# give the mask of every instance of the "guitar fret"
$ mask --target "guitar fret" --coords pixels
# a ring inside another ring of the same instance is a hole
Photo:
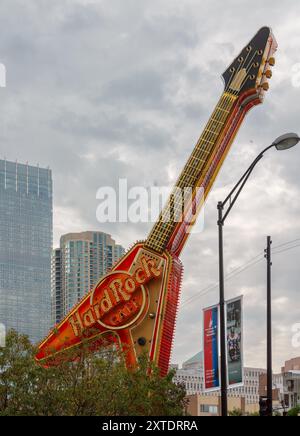
[[[191,159],[205,163],[206,161],[204,159],[193,156],[191,156]]]
[[[165,210],[165,212],[160,222],[161,226],[163,226],[167,231],[169,226],[170,227],[171,225],[169,221],[170,220],[166,221],[166,218],[169,218],[169,211]]]
[[[206,128],[206,129],[203,130],[206,131],[214,135],[218,135],[220,133],[212,131]]]
[[[219,106],[217,106],[218,110],[220,110],[227,113],[230,113],[230,111],[223,109]]]
[[[205,161],[206,160],[201,157],[193,156],[191,156],[191,159],[195,160],[199,162],[203,162],[204,164]]]
[[[182,207],[182,203],[180,200],[180,204],[177,203],[172,212],[173,215],[179,211]],[[166,212],[163,218],[169,217],[167,218],[169,218],[170,213],[168,213]]]
[[[195,183],[198,179],[198,176],[194,176],[190,174],[186,174],[185,179],[184,178],[183,182],[184,183],[179,186],[182,190],[183,189],[188,185],[193,185],[193,187]]]
[[[184,186],[182,186],[182,182],[180,185],[177,186],[182,189],[183,188],[190,183],[190,179],[193,179],[195,182],[198,178],[198,176],[194,176],[196,175],[191,173],[185,172],[183,182],[184,180]]]
[[[199,142],[198,146],[199,144],[200,146],[202,141],[203,142],[205,142],[213,145],[214,144],[216,143],[213,141],[211,141],[207,139],[202,139],[201,138],[201,142]]]
[[[167,221],[169,222],[165,221],[161,222],[161,225],[164,225],[164,231],[165,231],[169,232],[167,231],[171,230],[172,226],[170,222],[170,220]],[[166,224],[168,224],[167,228],[166,229]]]
[[[172,212],[172,216],[173,215],[177,214],[181,209],[182,211],[182,207],[183,207],[181,200],[179,206],[178,203],[177,203]],[[166,212],[163,218],[167,218],[166,217],[170,218],[169,215],[170,214]],[[168,227],[172,226],[168,223],[168,226],[166,227]]]
[[[217,118],[211,118],[213,121],[218,123],[224,125],[224,122],[216,119]]]
[[[194,166],[196,165],[193,165],[189,163],[187,164],[186,164],[185,168],[185,172],[187,168],[191,168],[194,172],[196,169],[196,171],[200,169]],[[203,163],[207,162],[205,160],[198,158],[200,159],[195,158],[199,161]]]
[[[194,183],[197,179],[198,181],[198,176],[188,174],[188,177],[194,181]]]

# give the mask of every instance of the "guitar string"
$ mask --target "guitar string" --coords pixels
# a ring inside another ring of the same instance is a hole
[[[245,58],[243,64],[241,64],[239,69],[236,74],[242,69],[244,65],[250,54],[251,50],[249,50],[248,54]],[[249,63],[247,67],[246,66],[246,71],[247,73],[250,65],[252,63],[251,67],[253,66],[252,62],[257,52],[257,50],[256,50]],[[225,87],[225,92],[227,92],[230,86],[232,79],[232,78],[235,73],[235,71],[233,71],[230,79],[226,88]],[[222,109],[225,107],[227,109],[229,108],[231,103],[232,103],[231,99],[229,98],[229,104],[224,106],[220,107]],[[212,116],[210,120],[213,123],[209,122],[207,127],[206,128],[214,126],[214,120],[212,120]],[[206,141],[209,138],[211,138],[211,136],[206,136],[206,137],[202,135],[199,142],[203,139]],[[224,124],[223,121],[227,120],[225,115],[223,118],[221,117],[222,120],[221,123]],[[230,94],[230,96],[236,94],[234,95],[238,95],[239,91]],[[246,76],[243,82],[244,83],[249,77],[246,73]],[[206,147],[202,147],[202,151],[207,152],[207,151]],[[197,159],[203,157],[203,155],[199,155],[198,154]],[[215,132],[213,132],[213,136],[216,136]],[[219,135],[221,132],[217,134]],[[243,85],[242,83],[241,88]]]
[[[240,65],[237,71],[233,71],[226,87],[224,93],[227,93],[232,83],[233,76],[237,74],[241,71],[245,64],[251,52],[251,45],[250,48],[247,55],[244,60]],[[256,49],[250,61],[245,69],[246,71],[246,76],[240,86],[240,89],[242,88],[249,77],[248,75],[249,69],[253,66],[252,61],[253,63],[254,58],[258,52]],[[230,93],[230,96],[237,96],[240,92],[240,90],[239,91],[235,91]],[[229,104],[226,109],[231,105]]]
[[[181,176],[175,186],[178,187],[185,177],[188,176],[190,177],[190,174],[186,172],[186,168],[191,167],[194,171],[195,169],[194,165],[191,165],[191,160],[196,159],[205,163],[203,153],[199,156],[199,153],[196,157],[197,149],[201,143],[206,142],[211,142],[213,146],[216,141],[212,141],[214,135],[215,137],[215,132],[211,132],[213,133],[208,135],[206,133],[202,134],[197,143],[194,150],[189,159],[183,171]],[[223,110],[224,108],[228,109],[232,100],[230,97],[227,102],[228,96],[223,95],[220,100],[218,105],[214,112],[212,117],[214,120],[208,122],[205,130],[209,130],[209,127],[215,126],[215,121],[222,125],[220,128],[220,132],[218,132],[218,136],[222,130],[222,126],[223,126],[227,116],[223,115],[219,116],[219,109]],[[166,209],[169,207],[170,200],[162,213],[162,217],[160,218],[165,218]],[[202,152],[206,153],[211,152],[207,148],[202,146]],[[233,72],[230,79],[232,79],[234,72]],[[189,179],[187,184],[191,184]],[[199,169],[201,169],[201,165]],[[196,176],[195,179],[196,182]]]
[[[251,64],[251,68],[253,66],[252,62],[257,52],[257,50],[256,50],[249,63],[246,68],[246,76],[241,86],[241,89],[248,78],[249,77],[247,73]],[[251,50],[249,50],[248,54],[245,58],[243,64],[241,64],[239,69],[237,73],[242,69],[244,65],[250,54]],[[230,80],[225,90],[225,92],[227,92],[229,87],[230,87],[231,81],[232,80]],[[203,149],[204,148],[204,152],[207,152],[206,146],[201,148]],[[234,92],[236,93],[231,93],[231,95],[236,94],[234,95],[238,95],[239,92]],[[203,154],[198,154],[197,157],[199,158],[200,156],[203,157]],[[229,107],[232,102],[232,104],[235,102],[229,101]],[[226,118],[224,116],[221,123],[224,124],[223,120]],[[232,76],[235,72],[233,70]],[[217,132],[216,134],[213,136],[217,136]]]
[[[220,100],[213,114],[213,118],[220,123],[218,132],[207,133],[207,130],[216,124],[212,119],[207,124],[205,132],[201,136],[176,185],[177,188],[179,184],[187,186],[192,185],[196,185],[196,182],[199,178],[198,174],[199,174],[205,163],[205,159],[203,159],[205,153],[211,153],[214,147],[213,146],[221,133],[226,120],[229,116],[230,112],[228,109],[233,106],[235,99],[233,99],[231,95],[223,95]],[[174,222],[170,222],[166,223],[161,221],[166,221],[166,212],[170,207],[170,202],[172,205],[172,197],[171,197],[162,213],[157,226],[155,226],[148,239],[149,245],[154,245],[154,248],[163,249],[174,227]],[[195,167],[191,162],[194,159],[200,160],[201,164],[197,169]],[[213,142],[212,147],[207,147],[202,144],[208,141]],[[196,172],[197,171],[197,176],[191,177],[191,171]],[[179,209],[176,209],[176,213],[178,213]],[[201,146],[200,151],[199,146]]]
[[[220,113],[219,109],[228,108],[235,102],[230,97],[229,99],[225,97],[218,106],[217,110],[214,114],[214,119],[219,121],[220,126],[219,130],[220,132],[216,132],[216,134],[209,134],[205,133],[202,136],[200,143],[202,142],[202,150],[200,150],[200,156],[198,148],[195,150],[189,162],[185,167],[181,181],[181,185],[195,185],[197,180],[199,179],[199,175],[191,177],[191,172],[195,172],[195,169],[199,173],[203,167],[205,162],[203,156],[205,152],[210,152],[211,150],[207,151],[207,147],[203,146],[203,142],[209,141],[214,143],[216,142],[216,138],[220,133],[227,117],[229,114],[229,110],[227,114],[223,112],[221,116],[219,115]],[[174,223],[168,223],[168,225],[164,225],[160,222],[158,226],[155,229],[151,236],[151,239],[156,247],[162,249],[166,242],[174,227]],[[194,165],[190,162],[196,159],[201,162],[201,165],[196,169]],[[166,208],[162,214],[162,219],[159,221],[166,221]],[[176,206],[174,212],[179,213],[180,211],[177,205]],[[172,204],[173,197],[170,202],[167,204],[167,208],[170,208],[170,203]],[[207,125],[211,127],[211,123]],[[210,140],[215,139],[215,142]],[[208,147],[211,149],[212,147]],[[176,195],[175,198],[176,201]]]
[[[200,142],[211,142],[215,143],[217,141],[212,141],[210,140],[214,138],[212,137],[218,135],[222,132],[219,133],[213,132],[211,134],[207,135],[201,135],[201,136],[193,152],[197,151],[196,149]],[[212,116],[209,121],[205,129],[206,131],[209,130],[215,126],[215,121],[223,125],[223,121],[227,120],[226,119],[226,115],[218,119],[211,119],[215,117]],[[234,94],[233,92],[229,97],[229,101],[227,102],[225,98],[225,103],[229,103],[224,105],[223,104],[219,105],[219,109],[227,109],[229,108],[231,103],[232,103],[231,95],[235,95]],[[228,90],[230,86],[232,78],[235,73],[235,71],[233,71],[230,79],[224,93],[226,93]],[[236,72],[238,73],[244,65],[251,51],[249,51],[247,56],[245,58],[243,64],[240,65],[240,69]],[[202,147],[201,151],[203,151],[208,154],[209,150],[205,147]],[[257,51],[256,51],[253,56],[247,67],[247,69],[252,62],[254,57],[255,56]],[[196,159],[202,160],[200,159],[205,156],[202,155],[198,155]],[[195,157],[192,152],[191,158],[194,159]],[[248,77],[247,74],[245,79],[246,81]],[[189,160],[187,163],[190,166]],[[197,169],[193,166],[192,167],[193,169]],[[237,91],[236,96],[238,93]]]
[[[225,114],[218,109],[224,110],[229,108],[232,98],[222,95],[222,96],[212,116],[219,121],[223,126],[226,120],[229,115],[229,111]],[[195,154],[198,150],[197,149],[203,140],[206,141],[210,141],[215,144],[216,141],[212,141],[210,140],[214,139],[215,134],[211,134],[203,133],[199,139],[194,150],[183,171],[179,179],[183,181],[185,185],[190,184],[190,180],[184,180],[189,175],[186,171],[186,167],[190,164],[191,158],[195,158]],[[157,240],[153,242],[159,243],[164,241],[162,240],[167,236],[167,232],[172,226],[172,224],[162,231],[161,226],[161,219],[160,220],[160,227],[154,231],[152,236]],[[166,207],[162,213],[162,218],[166,218],[165,211],[169,206],[170,200],[166,206]],[[211,119],[207,124],[206,129],[212,126]],[[201,152],[201,156],[197,155],[197,159],[202,159],[203,155]],[[203,147],[203,151],[208,152],[207,148]],[[218,136],[221,132],[223,128],[221,126]],[[178,187],[178,182],[174,187]],[[195,181],[199,177],[195,177]],[[160,236],[158,241],[157,236]],[[194,166],[191,167],[195,170]],[[199,172],[201,169],[200,165]]]
[[[190,167],[195,171],[200,172],[205,162],[203,154],[209,153],[214,149],[213,145],[216,144],[217,140],[222,131],[222,126],[219,133],[209,129],[211,128],[215,129],[216,123],[224,125],[226,120],[229,116],[230,111],[228,111],[227,115],[219,116],[220,110],[223,112],[230,108],[237,99],[233,100],[232,97],[237,97],[240,91],[229,92],[231,93],[229,95],[225,95],[230,87],[233,76],[239,73],[244,66],[251,52],[251,48],[247,55],[239,67],[237,71],[233,71],[223,94],[218,104],[204,130],[205,133],[201,135],[178,181],[175,187],[178,187],[179,182],[183,180],[187,177],[189,178],[188,182],[191,182],[191,173],[184,171]],[[152,229],[155,230],[149,234],[148,242],[152,236],[155,237],[154,243],[163,243],[166,238],[173,227],[174,223],[172,223],[161,233],[161,229]],[[241,89],[250,76],[248,76],[249,69],[256,65],[251,63],[258,52],[258,50],[256,50],[246,68],[246,76],[240,86]],[[204,142],[213,144],[208,151],[207,147],[202,145],[202,149],[198,150],[199,145]],[[189,162],[196,159],[202,163],[198,168]],[[169,207],[170,199],[163,211],[160,218],[165,217],[164,212]],[[194,186],[196,186],[198,177],[192,176],[194,180]],[[211,140],[216,136],[215,141]],[[162,224],[160,219],[158,224]],[[160,236],[158,241],[156,236]],[[201,154],[196,154],[200,151]],[[179,210],[175,211],[179,213]]]
[[[154,243],[158,244],[162,247],[170,231],[172,232],[173,222],[166,227],[165,225],[162,232],[161,224],[152,235],[155,239]],[[191,176],[190,171],[195,172],[195,167],[190,160],[188,164],[187,164],[183,173],[184,179],[183,184],[187,185],[191,184]],[[196,159],[202,161],[201,166],[197,168],[198,172],[201,170],[201,167],[205,161],[202,157],[203,157],[203,151],[208,153],[207,147],[201,146],[205,149],[200,151],[201,153],[200,157],[197,149],[192,156],[192,160]],[[222,125],[219,130],[221,131],[228,114],[216,117],[220,112],[217,108],[217,113],[218,114],[214,113],[214,118]],[[232,103],[233,105],[233,100],[231,98],[227,99],[227,95],[219,105],[218,105],[221,109],[226,107],[227,109]],[[201,139],[206,141],[206,142],[211,139],[215,139],[210,135],[204,134]],[[193,178],[194,183],[199,178],[198,175]],[[166,211],[164,211],[162,215],[164,219],[166,217]],[[179,212],[178,206],[175,210],[175,214]],[[192,169],[187,172],[187,168],[191,168]],[[167,207],[169,207],[170,201]],[[218,131],[218,135],[220,134]],[[213,136],[217,136],[217,134]],[[210,124],[207,125],[210,126]]]
[[[244,84],[249,77],[248,74],[247,74],[251,63],[251,68],[253,65],[252,63],[254,58],[257,53],[257,50],[256,50],[253,55],[249,63],[246,68],[246,76],[242,83],[241,88],[245,85]],[[245,58],[243,64],[241,64],[236,74],[243,68],[245,63],[249,56],[251,52],[251,50],[249,50],[248,54]],[[235,71],[233,71],[230,79],[226,88],[225,87],[225,92],[227,92],[230,86],[232,79],[234,73],[235,75]],[[233,93],[230,94],[233,95],[237,96],[239,92],[238,90],[237,92]],[[205,153],[206,151],[206,146],[204,149]],[[230,100],[229,102],[229,107],[230,105]],[[211,125],[214,126],[214,124]],[[200,156],[203,157],[203,155]],[[198,157],[200,157],[199,155]],[[223,120],[222,121],[223,123]]]

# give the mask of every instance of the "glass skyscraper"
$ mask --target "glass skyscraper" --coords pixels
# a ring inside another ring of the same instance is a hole
[[[51,170],[4,160],[0,160],[0,323],[4,324],[7,330],[11,328],[28,335],[33,342],[41,340],[49,330],[51,323],[51,259],[52,237],[52,177]]]
[[[52,323],[57,324],[72,308],[99,280],[118,260],[125,252],[124,248],[116,243],[108,233],[88,231],[87,232],[66,234],[61,237],[60,244],[60,248],[54,250],[52,256]]]

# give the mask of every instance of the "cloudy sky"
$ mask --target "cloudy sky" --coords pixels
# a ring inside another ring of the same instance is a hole
[[[243,0],[150,0],[2,0],[0,6],[0,60],[7,68],[7,88],[0,88],[0,131],[1,157],[50,167],[53,171],[54,189],[54,244],[57,245],[60,235],[69,231],[100,230],[110,232],[118,242],[127,247],[133,242],[146,236],[152,224],[101,224],[96,221],[97,189],[102,186],[117,186],[119,178],[127,178],[129,186],[172,185],[190,153],[223,89],[220,77],[223,71],[262,25],[272,26],[279,45],[273,79],[264,104],[255,108],[247,117],[206,204],[204,232],[191,237],[182,256],[185,272],[173,357],[173,361],[180,363],[201,349],[202,341],[202,308],[217,302],[218,290],[215,285],[218,280],[216,210],[217,201],[223,199],[232,185],[260,150],[277,136],[288,131],[300,132],[299,113],[300,87],[300,38],[299,27],[300,5],[297,0],[271,0],[247,2]],[[262,255],[268,233],[272,235],[275,249],[273,274],[274,310],[274,362],[277,370],[290,357],[300,355],[300,348],[292,348],[292,325],[300,321],[299,247],[289,249],[298,243],[281,245],[300,238],[300,147],[281,154],[271,150],[257,169],[226,226],[225,239],[226,272],[232,278],[226,282],[226,292],[228,299],[243,293],[245,308],[245,360],[247,365],[265,366],[265,262]]]

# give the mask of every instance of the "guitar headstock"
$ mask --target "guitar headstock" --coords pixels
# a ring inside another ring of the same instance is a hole
[[[225,84],[225,90],[239,96],[250,93],[256,93],[257,97],[262,101],[264,93],[269,89],[269,80],[272,76],[272,68],[275,63],[275,59],[273,56],[277,48],[277,43],[269,27],[262,27],[249,43],[234,60],[232,63],[224,73],[223,77]]]

